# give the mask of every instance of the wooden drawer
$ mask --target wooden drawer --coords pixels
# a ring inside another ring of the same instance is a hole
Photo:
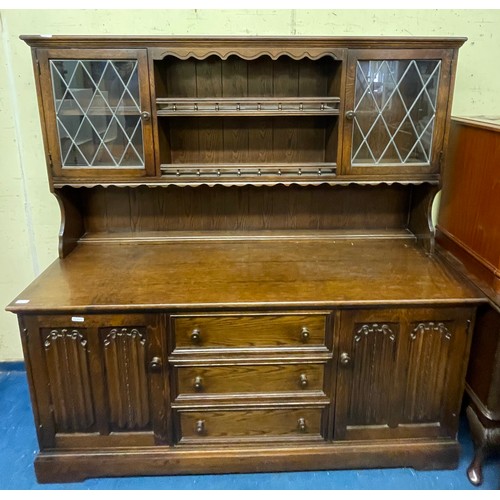
[[[272,348],[287,347],[325,346],[325,336],[328,314],[280,314],[222,315],[172,316],[172,328],[174,336],[174,344],[176,349],[224,348],[251,348],[268,347]]]
[[[222,394],[268,393],[294,393],[302,395],[312,394],[324,396],[324,383],[325,363],[297,363],[295,364],[272,364],[217,366],[194,366],[176,368],[175,373],[177,384],[177,396],[195,396]]]
[[[252,441],[257,441],[265,439],[282,440],[322,440],[324,423],[323,422],[323,408],[304,408],[262,409],[240,410],[227,409],[215,411],[211,410],[207,411],[199,410],[178,412],[178,427],[180,442],[188,442],[194,440],[199,442],[243,440]]]

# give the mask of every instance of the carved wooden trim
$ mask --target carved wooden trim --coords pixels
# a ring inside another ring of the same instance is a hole
[[[393,410],[392,395],[394,387],[394,380],[397,376],[397,350],[396,333],[388,324],[367,323],[355,328],[352,356],[353,360],[352,377],[349,389],[348,418],[348,424],[353,426],[376,425],[387,425],[392,428],[396,427],[398,423],[396,414]],[[369,397],[370,394],[377,394],[376,398]]]
[[[43,343],[44,347],[54,415],[57,430],[61,432],[71,432],[88,430],[94,424],[94,409],[89,370],[87,341],[84,335],[77,329],[62,329],[51,329],[49,334],[45,336]]]
[[[276,61],[280,56],[287,56],[295,60],[306,58],[313,60],[317,60],[323,57],[328,56],[336,60],[342,59],[342,49],[335,50],[330,47],[307,48],[301,47],[269,47],[265,48],[261,47],[251,47],[247,46],[238,48],[223,46],[213,46],[211,47],[182,47],[154,48],[149,50],[154,60],[161,60],[168,56],[173,56],[179,59],[184,60],[191,58],[202,60],[212,56],[216,56],[223,60],[226,60],[233,55],[245,60],[253,60],[263,56],[267,56]]]
[[[460,37],[398,37],[350,36],[343,37],[313,36],[296,36],[290,37],[276,36],[168,36],[102,35],[22,35],[19,38],[32,47],[64,47],[107,48],[116,47],[120,48],[141,47],[156,48],[163,50],[167,47],[188,47],[193,45],[211,48],[225,45],[234,49],[251,45],[260,46],[265,48],[274,45],[281,48],[285,45],[296,45],[309,48],[325,47],[336,48],[400,48],[402,43],[407,48],[459,48],[468,38]]]
[[[411,340],[415,340],[418,334],[428,333],[432,332],[436,332],[442,335],[447,340],[451,340],[452,334],[448,329],[445,324],[441,322],[437,323],[431,322],[421,322],[414,328],[410,334]]]
[[[66,329],[57,330],[55,329],[50,331],[49,335],[45,338],[44,345],[46,349],[50,348],[54,344],[55,344],[59,341],[63,341],[67,339],[71,339],[79,342],[82,347],[85,348],[87,344],[87,340],[85,338],[78,330],[74,329],[70,331]]]
[[[124,327],[110,329],[103,339],[107,386],[109,399],[110,419],[111,424],[120,430],[141,429],[147,428],[150,423],[149,394],[148,380],[146,370],[146,339],[144,334],[136,328],[128,328]]]
[[[355,342],[359,342],[364,334],[366,336],[372,334],[382,334],[388,337],[390,341],[394,342],[396,338],[395,334],[389,326],[385,324],[380,325],[376,323],[371,324],[365,324],[360,327],[356,332],[354,339]]]
[[[404,422],[411,423],[421,423],[440,422],[442,417],[443,397],[445,393],[446,376],[446,368],[450,363],[449,359],[451,346],[450,340],[452,335],[444,323],[440,322],[419,322],[410,333],[410,337],[407,363],[408,373],[404,395],[404,401],[402,417]]]

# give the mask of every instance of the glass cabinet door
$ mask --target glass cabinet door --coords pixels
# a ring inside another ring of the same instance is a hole
[[[50,124],[48,141],[54,176],[79,176],[96,174],[122,177],[153,174],[153,163],[150,96],[146,52],[141,50],[113,51],[72,50],[68,52],[62,50],[48,52],[41,66],[41,79],[44,90],[44,103],[47,109],[46,119]]]
[[[446,51],[377,51],[365,50],[352,52],[349,59],[345,122],[346,160],[349,173],[357,174],[414,173],[433,173],[439,170],[439,152],[442,146],[444,123],[447,109],[450,69],[450,61]]]

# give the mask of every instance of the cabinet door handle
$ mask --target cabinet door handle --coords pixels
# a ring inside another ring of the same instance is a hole
[[[306,388],[308,385],[308,379],[306,374],[301,374],[300,377],[300,384],[302,388]]]
[[[153,357],[150,362],[149,365],[149,367],[150,371],[154,372],[158,372],[161,371],[162,364],[161,359],[162,358],[157,357]]]
[[[345,367],[346,366],[347,366],[351,363],[351,359],[348,353],[344,352],[340,355],[340,364]]]
[[[345,118],[348,120],[353,120],[355,115],[354,111],[350,110],[345,113]]]
[[[300,337],[302,342],[306,342],[309,340],[310,336],[310,332],[307,327],[303,327],[301,331]]]
[[[299,418],[297,422],[298,430],[301,432],[305,432],[307,429],[305,418],[301,418],[303,417]]]
[[[150,113],[147,111],[142,111],[141,114],[141,119],[144,121],[149,121],[151,117]]]
[[[191,334],[191,341],[194,343],[199,343],[201,339],[201,333],[199,329],[194,329]]]
[[[196,375],[193,386],[196,391],[200,391],[203,390],[203,381],[202,377]]]
[[[205,421],[203,420],[199,420],[196,422],[196,426],[195,430],[198,435],[201,435],[205,433]]]

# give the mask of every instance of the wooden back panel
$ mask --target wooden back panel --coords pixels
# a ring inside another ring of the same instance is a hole
[[[236,231],[289,230],[393,230],[406,228],[412,190],[411,186],[394,185],[362,186],[351,185],[341,187],[323,186],[307,187],[291,186],[257,187],[249,186],[229,188],[218,186],[151,188],[143,186],[134,188],[120,187],[97,187],[92,189],[80,188],[73,195],[79,195],[86,233],[101,233],[167,231]]]

